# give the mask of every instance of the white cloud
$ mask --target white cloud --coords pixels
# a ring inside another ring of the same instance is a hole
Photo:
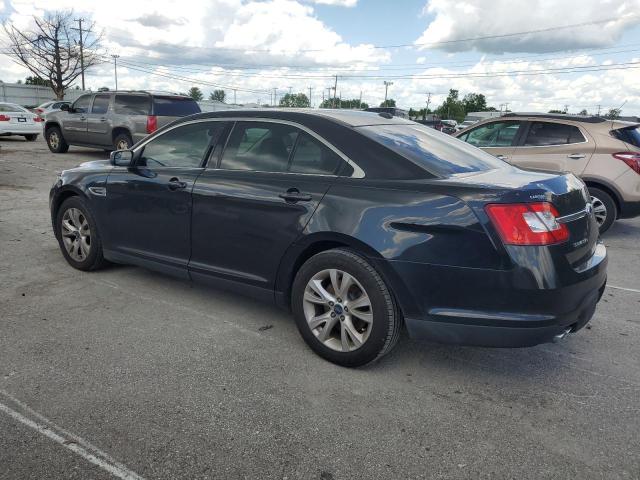
[[[619,39],[623,31],[631,26],[640,24],[640,0],[456,0],[430,0],[424,7],[423,16],[434,18],[416,42],[426,48],[438,48],[448,51],[460,51],[475,50],[492,53],[517,52],[547,52],[581,48],[594,48],[612,45]],[[605,23],[513,36],[453,43],[441,43],[477,37],[508,35],[513,33],[545,29],[552,27],[580,24],[608,19],[614,19]]]
[[[318,4],[332,5],[336,6],[349,7],[355,7],[357,4],[358,0],[309,0],[311,1]]]
[[[416,64],[424,64],[426,60],[426,57],[422,56],[416,59]]]

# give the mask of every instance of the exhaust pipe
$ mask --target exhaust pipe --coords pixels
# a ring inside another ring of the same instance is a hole
[[[565,339],[571,331],[571,327],[568,327],[562,332],[558,334],[553,337],[553,343],[558,343]]]

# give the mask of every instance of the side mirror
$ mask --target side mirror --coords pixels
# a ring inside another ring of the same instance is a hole
[[[130,167],[132,163],[133,157],[133,150],[119,150],[111,152],[110,157],[110,163],[115,166]]]
[[[70,105],[68,104],[63,104],[60,106],[60,110],[65,111],[70,111]]]

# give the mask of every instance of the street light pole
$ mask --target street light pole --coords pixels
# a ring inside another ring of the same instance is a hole
[[[115,90],[118,90],[118,86],[117,69],[117,58],[119,58],[119,55],[114,54],[112,55],[111,55],[114,60],[114,68],[115,86]]]
[[[385,96],[384,105],[387,106],[388,88],[389,86],[393,85],[393,82],[389,81],[384,81],[385,89]]]

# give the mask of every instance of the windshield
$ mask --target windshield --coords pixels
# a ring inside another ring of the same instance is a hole
[[[640,127],[634,126],[616,130],[612,132],[616,138],[624,142],[634,146],[640,148]]]
[[[503,168],[508,164],[484,152],[450,136],[419,124],[360,126],[357,130],[376,141],[386,146],[393,151],[409,159],[434,174],[440,176],[449,176],[464,173],[479,172]]]
[[[180,117],[190,115],[201,112],[200,108],[196,102],[191,98],[169,97],[161,97],[157,96],[153,98],[153,109],[154,115],[161,116],[176,116]]]

